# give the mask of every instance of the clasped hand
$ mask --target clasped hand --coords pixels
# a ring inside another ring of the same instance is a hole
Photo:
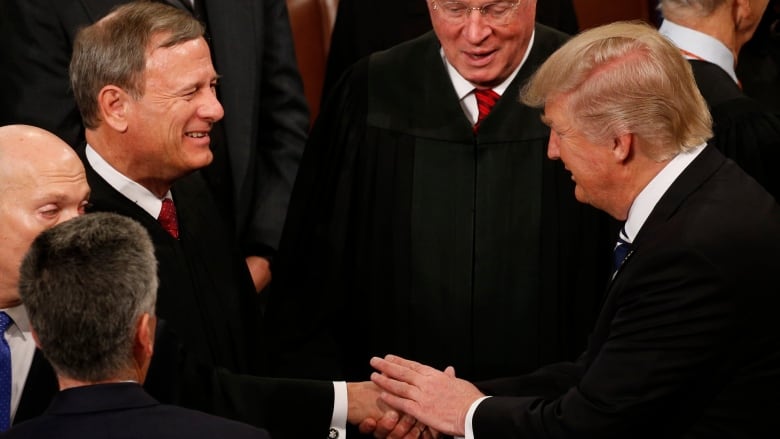
[[[390,407],[416,419],[423,424],[431,427],[423,431],[424,437],[438,437],[439,432],[455,436],[465,436],[465,424],[468,411],[472,404],[484,395],[471,382],[456,378],[454,368],[448,367],[443,371],[393,355],[389,355],[384,358],[375,357],[369,362],[378,372],[371,374],[371,381],[383,390],[379,396],[381,401]]]

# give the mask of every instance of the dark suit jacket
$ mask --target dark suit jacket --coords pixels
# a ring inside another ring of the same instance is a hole
[[[147,229],[155,246],[160,281],[156,311],[160,320],[154,355],[145,386],[150,393],[161,402],[181,405],[268,428],[276,438],[323,436],[327,434],[333,407],[333,388],[331,382],[258,378],[264,369],[261,356],[265,351],[259,331],[260,314],[255,293],[246,266],[224,228],[224,223],[200,175],[195,173],[178,181],[172,189],[178,216],[180,239],[173,239],[152,216],[114,189],[94,171],[84,157],[81,149],[91,193],[91,211],[110,211],[133,218]]]
[[[53,396],[58,392],[58,382],[55,374],[49,363],[40,350],[36,349],[34,355],[17,410],[14,419],[15,424],[40,415],[49,405]]]
[[[477,408],[473,422],[475,437],[572,438],[662,438],[769,437],[776,428],[776,400],[780,387],[780,320],[776,317],[780,304],[777,275],[780,270],[780,205],[751,178],[713,147],[708,147],[682,173],[659,201],[633,242],[632,251],[607,290],[607,296],[587,349],[576,363],[556,364],[529,376],[481,383],[480,387],[490,394],[503,395],[484,400]]]
[[[85,438],[108,439],[133,438],[166,439],[182,438],[195,439],[199,438],[270,439],[268,432],[237,422],[195,411],[168,405],[162,405],[144,391],[141,386],[133,383],[112,383],[73,388],[58,393],[44,415],[16,426],[0,436],[4,438],[42,439],[57,438]]]
[[[206,17],[215,66],[221,76],[218,95],[227,115],[215,131],[219,133],[215,162],[209,169],[210,188],[214,189],[225,209],[233,209],[232,221],[244,251],[251,254],[270,255],[276,249],[285,215],[289,196],[309,125],[309,117],[295,58],[285,0],[205,0]],[[115,6],[128,0],[4,0],[0,6],[0,57],[3,61],[0,77],[2,101],[0,108],[0,124],[27,123],[50,130],[75,147],[84,140],[82,122],[69,87],[68,66],[75,34],[79,28],[97,21]]]

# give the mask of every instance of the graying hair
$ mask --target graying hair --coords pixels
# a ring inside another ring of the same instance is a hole
[[[172,46],[204,36],[205,28],[190,13],[165,4],[147,1],[135,1],[114,8],[111,13],[99,21],[79,31],[75,39],[70,65],[70,80],[72,89],[84,123],[87,128],[96,128],[100,120],[97,98],[101,89],[108,85],[115,85],[127,91],[133,98],[138,99],[143,95],[147,54],[153,49]],[[167,34],[167,38],[163,39],[157,47],[149,47],[150,41],[159,34]]]
[[[81,381],[94,382],[110,379],[134,366],[133,347],[137,322],[144,313],[154,314],[158,283],[154,247],[147,231],[138,223],[130,218],[111,213],[90,213],[62,223],[40,234],[34,241],[22,263],[20,273],[20,294],[44,354],[58,374]]]
[[[707,17],[728,0],[660,0],[657,7],[665,17],[673,19],[675,17],[685,18],[702,17]]]

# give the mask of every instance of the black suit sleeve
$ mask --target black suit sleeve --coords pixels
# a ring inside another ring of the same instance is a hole
[[[164,321],[160,321],[156,335],[154,356],[144,387],[150,394],[163,403],[179,405],[239,421],[269,430],[275,439],[320,438],[327,437],[333,412],[334,402],[333,382],[325,381],[269,378],[237,373],[205,363],[183,349],[174,333],[168,328]]]

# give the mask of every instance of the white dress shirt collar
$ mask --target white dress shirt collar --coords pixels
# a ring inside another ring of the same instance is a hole
[[[683,51],[683,55],[689,59],[700,59],[717,65],[723,70],[733,79],[735,83],[739,84],[735,69],[735,61],[733,53],[725,44],[713,37],[703,33],[677,24],[665,18],[658,31],[670,40]]]
[[[89,163],[96,173],[102,177],[109,185],[129,199],[155,218],[158,217],[162,207],[162,200],[158,198],[146,188],[122,174],[101,157],[90,145],[86,145],[86,156]],[[172,199],[172,195],[170,191],[163,197]]]
[[[624,225],[623,239],[631,243],[658,202],[678,177],[687,167],[701,152],[706,146],[706,144],[702,144],[690,151],[681,153],[676,156],[646,185],[635,199],[629,210],[628,217]]]

